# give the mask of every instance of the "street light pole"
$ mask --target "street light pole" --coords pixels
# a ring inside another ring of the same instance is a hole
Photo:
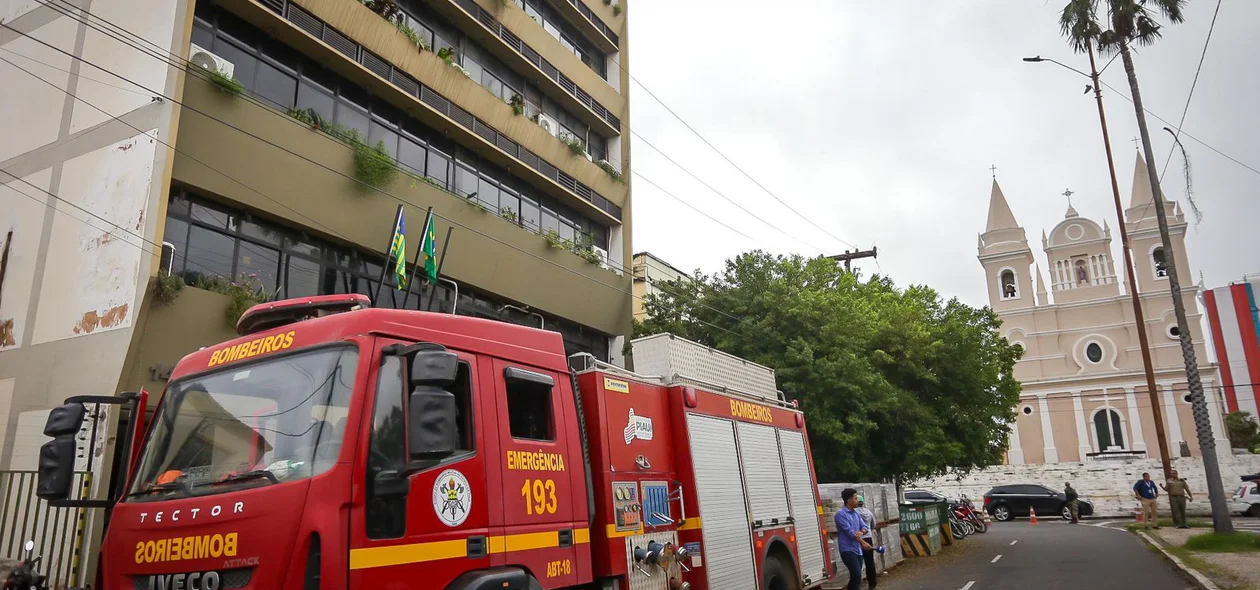
[[[1027,62],[1036,63],[1047,61],[1059,65],[1091,79],[1097,105],[1110,177],[1114,203],[1117,215],[1129,292],[1131,296],[1134,320],[1137,328],[1139,343],[1156,430],[1156,434],[1163,472],[1166,480],[1171,477],[1170,453],[1167,442],[1161,405],[1155,379],[1144,315],[1137,287],[1132,256],[1117,179],[1102,99],[1101,88],[1092,45],[1087,47],[1090,59],[1091,73],[1087,74],[1071,67],[1053,60],[1039,57],[1023,58]]]

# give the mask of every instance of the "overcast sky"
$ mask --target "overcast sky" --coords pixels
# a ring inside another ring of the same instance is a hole
[[[649,251],[684,270],[717,271],[725,259],[754,248],[811,255],[878,245],[879,262],[862,261],[862,271],[889,274],[899,285],[926,284],[975,306],[989,303],[975,241],[984,228],[994,164],[997,178],[1043,269],[1040,235],[1064,218],[1064,188],[1074,191],[1072,203],[1083,216],[1116,225],[1095,103],[1084,91],[1087,79],[1049,63],[1027,64],[1019,58],[1041,54],[1087,71],[1087,57],[1074,54],[1060,36],[1056,18],[1065,0],[874,1],[794,0],[773,3],[732,0],[723,3],[649,0],[629,5],[632,85],[633,170],[684,201],[756,240],[750,240],[698,214],[638,177],[634,178],[634,251]],[[1183,130],[1201,142],[1183,136],[1194,170],[1194,194],[1204,220],[1188,230],[1192,280],[1214,288],[1260,270],[1260,174],[1206,148],[1205,144],[1260,170],[1260,35],[1260,1],[1224,0]],[[1216,3],[1209,0],[1191,0],[1184,24],[1165,27],[1163,40],[1136,55],[1136,68],[1147,109],[1175,125],[1182,113]],[[1137,127],[1120,58],[1102,76],[1123,95],[1103,88],[1122,196],[1127,207],[1132,181]],[[797,216],[724,161],[649,95],[649,90],[771,192],[826,231]],[[1178,154],[1163,181],[1164,192],[1188,210]],[[1164,123],[1148,117],[1157,161],[1162,164],[1173,143]],[[652,150],[645,140],[758,217],[745,214]],[[1120,260],[1118,232],[1113,232],[1115,259]]]

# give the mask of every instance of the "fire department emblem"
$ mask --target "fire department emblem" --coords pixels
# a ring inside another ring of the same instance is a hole
[[[464,523],[471,509],[472,496],[468,481],[463,474],[454,469],[447,469],[440,474],[434,484],[433,493],[434,510],[440,520],[448,526],[455,527]]]
[[[629,445],[633,440],[637,439],[649,441],[653,439],[653,426],[651,418],[645,417],[637,416],[633,408],[629,409],[629,417],[628,424],[624,431],[625,444]]]

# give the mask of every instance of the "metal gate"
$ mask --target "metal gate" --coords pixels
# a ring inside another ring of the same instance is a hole
[[[23,555],[23,545],[28,539],[35,542],[33,554],[43,556],[39,570],[47,575],[49,588],[59,590],[84,583],[81,570],[88,509],[76,508],[55,508],[36,496],[37,471],[0,471],[0,498],[4,499],[0,507],[0,559],[20,559]],[[92,481],[88,472],[80,471],[75,474],[74,486],[79,498],[85,498]]]

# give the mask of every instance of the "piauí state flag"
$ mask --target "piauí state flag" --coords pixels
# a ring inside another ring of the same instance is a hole
[[[404,289],[407,281],[406,260],[405,224],[403,214],[400,210],[391,244],[390,255],[390,260],[394,261],[393,273],[396,281],[396,289],[400,290]]]
[[[422,243],[422,247],[425,257],[424,268],[424,272],[430,283],[435,284],[437,283],[436,237],[434,225],[433,216],[429,215]]]

